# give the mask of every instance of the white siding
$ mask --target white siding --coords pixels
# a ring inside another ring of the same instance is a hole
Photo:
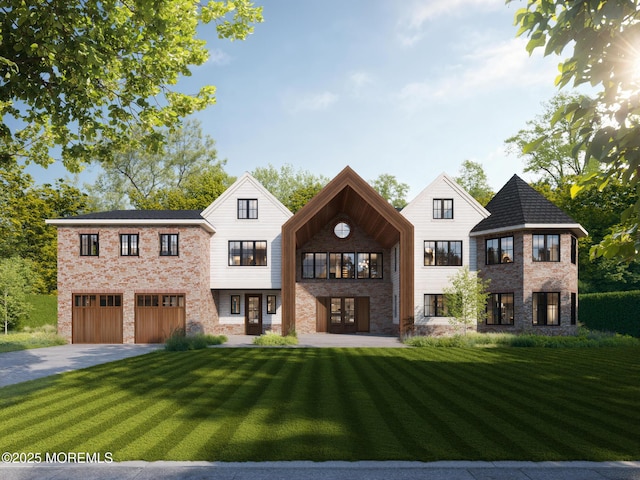
[[[211,239],[210,274],[210,288],[215,289],[281,289],[281,226],[292,214],[274,197],[252,177],[248,174],[244,174],[208,208],[202,214],[217,230]],[[267,266],[229,266],[229,241],[244,241],[267,241]],[[238,199],[258,199],[258,219],[238,219],[237,204]]]
[[[414,226],[414,296],[415,324],[433,324],[448,323],[447,318],[437,317],[425,318],[424,313],[424,294],[440,294],[449,283],[450,277],[456,274],[459,269],[467,266],[471,272],[477,271],[476,250],[475,240],[468,236],[474,226],[490,214],[452,179],[443,173],[428,186],[401,212]],[[442,266],[424,266],[424,242],[438,240],[462,241],[462,267]],[[453,199],[453,219],[433,219],[433,199]]]
[[[258,295],[262,295],[262,318],[263,328],[269,329],[270,326],[281,325],[281,296],[279,291],[270,290],[256,291],[254,290],[247,292],[240,290],[219,290],[219,325],[245,325],[245,294]],[[240,295],[240,314],[231,314],[231,295]],[[267,295],[276,295],[276,314],[267,314]]]

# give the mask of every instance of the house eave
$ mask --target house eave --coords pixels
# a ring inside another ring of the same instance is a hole
[[[211,224],[205,220],[171,219],[84,219],[80,220],[71,218],[69,219],[49,219],[45,220],[45,224],[61,227],[83,226],[87,227],[108,226],[124,226],[128,227],[143,226],[197,226],[212,234],[216,232],[215,228]]]
[[[471,232],[469,236],[474,237],[504,233],[519,230],[570,230],[576,237],[581,238],[587,236],[588,232],[579,224],[576,223],[572,224],[567,223],[545,224],[528,224],[524,224],[507,226],[491,229],[479,231]]]

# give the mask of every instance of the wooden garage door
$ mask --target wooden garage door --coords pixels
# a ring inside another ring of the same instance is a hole
[[[122,294],[76,294],[73,299],[72,320],[72,343],[123,343],[123,335]]]
[[[138,294],[136,297],[135,320],[135,343],[162,343],[177,330],[185,331],[185,296],[173,294]]]

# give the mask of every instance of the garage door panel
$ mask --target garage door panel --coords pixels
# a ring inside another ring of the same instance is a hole
[[[135,339],[136,343],[162,343],[173,334],[176,330],[180,330],[184,332],[186,315],[184,303],[184,295],[150,295],[146,294],[137,296],[135,314]]]
[[[117,295],[108,295],[111,299],[110,306],[103,306],[95,299],[100,295],[75,295],[72,316],[72,343],[123,343],[123,318],[121,302],[121,296]],[[113,302],[113,297],[120,297],[117,301]]]

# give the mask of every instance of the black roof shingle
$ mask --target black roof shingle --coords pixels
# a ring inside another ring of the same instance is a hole
[[[577,222],[515,174],[491,200],[485,208],[492,214],[480,222],[473,228],[471,232],[480,232],[519,226],[527,224],[569,224],[576,226]]]

